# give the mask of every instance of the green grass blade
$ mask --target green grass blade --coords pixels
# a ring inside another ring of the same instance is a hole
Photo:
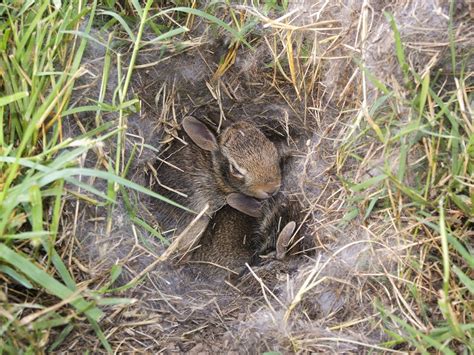
[[[90,322],[92,327],[101,343],[108,353],[111,354],[113,353],[112,349],[104,334],[96,320],[89,317],[88,318],[89,322]]]
[[[0,272],[1,272],[9,276],[14,280],[18,282],[19,284],[28,289],[32,289],[34,287],[33,286],[25,277],[21,275],[13,269],[5,265],[0,265]]]
[[[7,240],[26,240],[38,238],[39,239],[46,238],[49,234],[49,232],[45,231],[36,232],[30,231],[28,232],[23,232],[14,234],[10,234],[0,235],[0,239]]]
[[[399,30],[392,14],[386,12],[384,13],[390,24],[394,35],[395,46],[395,50],[396,56],[403,74],[406,83],[410,82],[409,81],[409,67],[407,63]]]
[[[474,296],[474,280],[473,280],[467,275],[463,272],[455,265],[453,265],[453,270],[456,274],[462,283],[463,284],[464,284],[472,296],[473,294]]]
[[[49,352],[53,352],[56,349],[63,343],[66,338],[71,332],[74,328],[74,325],[72,324],[68,324],[61,332],[54,341],[49,348]]]
[[[172,12],[182,12],[190,14],[201,17],[219,26],[229,32],[232,36],[240,41],[246,45],[246,46],[251,47],[249,43],[245,40],[241,32],[236,30],[220,19],[210,14],[200,10],[194,8],[182,7],[177,7],[169,9],[160,12],[155,15],[150,17],[149,21],[154,19],[156,17]]]
[[[135,36],[130,28],[123,18],[118,14],[114,12],[105,10],[99,10],[98,13],[100,15],[105,15],[110,16],[117,20],[127,33],[129,35],[131,42],[135,42],[136,39]]]
[[[353,192],[357,192],[365,190],[370,187],[374,185],[379,183],[387,178],[387,175],[383,174],[374,177],[372,177],[361,183],[351,186],[350,188]]]
[[[443,271],[443,289],[446,295],[449,291],[449,277],[450,273],[449,260],[449,254],[447,236],[445,221],[444,206],[444,200],[442,197],[439,202],[439,220],[441,240],[442,251]]]
[[[430,77],[429,73],[430,72],[426,73],[422,81],[422,85],[420,94],[419,99],[419,109],[418,107],[419,113],[418,120],[421,124],[421,121],[426,103],[429,91],[430,85]]]
[[[70,168],[51,172],[39,180],[39,185],[44,186],[60,179],[67,178],[78,175],[89,176],[104,179],[132,189],[158,199],[169,204],[189,212],[194,212],[183,206],[140,185],[120,177],[108,172],[84,168]]]
[[[19,92],[14,94],[2,97],[0,97],[0,107],[3,106],[5,106],[9,104],[24,98],[29,96],[29,93],[26,91],[22,91],[24,92]]]
[[[84,313],[94,321],[98,321],[103,316],[103,312],[91,303],[84,300],[81,296],[72,297],[74,292],[65,286],[27,259],[6,246],[7,245],[0,244],[0,259],[15,267],[18,271],[19,270],[31,280],[38,284],[50,293],[58,297],[63,300],[68,300],[68,302],[76,308],[79,312]]]
[[[142,44],[140,48],[142,48],[149,45],[153,45],[153,44],[162,42],[168,39],[173,37],[184,33],[189,31],[189,29],[185,27],[179,27],[181,28],[174,29],[167,32],[163,34],[158,36],[155,38],[149,41]]]

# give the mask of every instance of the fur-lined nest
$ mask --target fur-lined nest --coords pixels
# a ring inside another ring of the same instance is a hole
[[[231,282],[207,265],[194,264],[162,259],[167,246],[155,235],[130,220],[129,205],[133,205],[135,215],[169,239],[172,233],[160,229],[159,211],[164,202],[132,193],[114,205],[112,223],[107,224],[106,210],[72,198],[65,203],[61,243],[77,276],[93,289],[98,289],[108,282],[112,265],[119,265],[124,269],[113,287],[130,286],[116,292],[116,296],[135,299],[131,304],[108,307],[101,325],[107,339],[115,352],[221,352],[256,353],[268,351],[295,352],[337,352],[384,351],[383,343],[389,339],[383,329],[380,308],[417,324],[418,316],[403,307],[402,281],[396,274],[418,248],[403,225],[380,213],[350,219],[352,194],[347,187],[347,180],[359,183],[373,177],[382,165],[376,137],[369,135],[357,149],[358,155],[367,157],[361,164],[345,149],[347,143],[360,133],[358,124],[368,118],[368,110],[380,97],[367,72],[403,96],[403,75],[394,50],[394,32],[383,11],[393,14],[409,63],[418,73],[450,70],[449,49],[449,6],[439,1],[300,1],[290,2],[286,15],[265,14],[261,9],[236,4],[230,5],[244,16],[254,16],[260,23],[249,39],[252,48],[232,43],[225,33],[212,31],[196,17],[186,40],[186,48],[174,51],[169,47],[146,48],[139,52],[137,69],[133,72],[131,96],[141,99],[141,110],[127,117],[124,162],[133,154],[127,178],[155,190],[158,183],[154,169],[160,164],[166,147],[182,138],[181,121],[187,114],[214,122],[243,119],[252,121],[283,142],[294,152],[284,169],[283,196],[297,222],[296,240],[309,240],[310,250],[291,252],[281,261],[270,256],[257,264],[245,266],[246,270],[237,282]],[[78,103],[96,99],[100,90],[104,51],[90,42],[85,57],[88,74],[82,77],[74,93]],[[101,350],[100,342],[86,322],[69,335],[61,346],[64,351]],[[463,51],[472,45],[473,29],[468,6],[459,4],[453,26],[458,50]],[[83,161],[85,166],[101,166],[114,151],[113,146],[98,148]],[[90,117],[79,114],[63,123],[71,135],[93,123]],[[112,65],[106,97],[113,96],[116,65]],[[418,173],[417,156],[414,150],[408,160],[412,175]],[[108,34],[96,30],[92,36],[107,38]],[[399,107],[401,121],[409,107]],[[110,112],[103,119],[116,120],[116,115]],[[84,178],[85,183],[105,186]],[[274,234],[283,226],[277,226],[270,232]],[[426,292],[434,292],[430,285]]]

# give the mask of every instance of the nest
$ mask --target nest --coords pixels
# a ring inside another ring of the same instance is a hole
[[[374,302],[375,298],[387,309],[396,309],[395,283],[385,283],[409,254],[408,239],[402,239],[392,222],[378,215],[341,224],[349,211],[346,202],[350,196],[339,177],[344,176],[364,181],[379,165],[376,155],[360,166],[349,159],[341,163],[338,154],[341,144],[358,133],[358,124],[378,96],[358,62],[383,82],[395,88],[403,79],[394,51],[393,32],[382,11],[393,13],[411,65],[419,72],[450,66],[444,55],[449,49],[447,6],[434,1],[354,1],[314,1],[290,2],[287,17],[265,15],[258,9],[232,4],[236,9],[257,17],[263,23],[258,36],[252,39],[253,49],[229,46],[224,34],[211,35],[202,23],[195,25],[186,50],[162,58],[160,47],[141,51],[132,83],[133,93],[142,101],[141,112],[128,116],[125,156],[136,148],[138,152],[130,167],[128,178],[143,185],[153,185],[153,163],[170,142],[180,138],[180,121],[189,114],[218,123],[224,120],[249,119],[298,152],[285,172],[285,196],[296,203],[301,235],[313,240],[311,252],[290,255],[285,261],[272,260],[250,268],[237,285],[220,278],[199,278],[185,265],[177,265],[160,259],[166,248],[160,240],[135,226],[128,216],[125,201],[119,201],[113,212],[113,225],[106,225],[105,210],[74,200],[66,202],[62,236],[77,272],[94,289],[107,282],[109,269],[116,264],[125,269],[116,285],[134,285],[116,295],[135,299],[133,304],[110,307],[102,324],[105,334],[115,351],[220,352],[224,349],[237,352],[292,351],[298,352],[384,350],[379,344],[386,340]],[[90,43],[85,64],[90,74],[77,91],[77,99],[98,97],[104,55]],[[100,351],[100,343],[85,324],[83,329],[73,332],[63,344],[63,349]],[[139,195],[132,195],[140,218],[155,228],[161,224],[156,216],[162,202]],[[84,160],[84,165],[100,165],[115,148],[107,147]],[[469,46],[465,22],[456,22],[459,48]],[[71,136],[91,119],[86,117],[70,118],[68,127]],[[234,56],[234,64],[226,68],[219,59]],[[114,84],[109,82],[107,97],[113,96]],[[366,152],[370,154],[371,137],[367,137]],[[104,119],[117,119],[112,113]],[[94,36],[107,35],[97,31]]]

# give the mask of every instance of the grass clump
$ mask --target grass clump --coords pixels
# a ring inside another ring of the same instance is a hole
[[[474,336],[473,270],[474,264],[473,249],[474,199],[472,181],[474,170],[472,111],[472,80],[474,73],[468,72],[470,55],[456,55],[457,51],[452,40],[450,54],[441,68],[432,66],[422,73],[418,73],[409,63],[394,18],[387,14],[395,38],[394,53],[402,75],[397,82],[383,83],[362,67],[378,92],[378,97],[365,113],[366,120],[358,135],[351,136],[341,150],[344,159],[355,158],[363,165],[372,160],[369,156],[381,156],[375,165],[366,165],[367,174],[361,181],[348,184],[359,210],[364,212],[366,221],[372,217],[387,218],[408,244],[404,262],[398,265],[397,275],[399,282],[391,284],[393,292],[393,308],[379,307],[387,332],[393,339],[384,345],[415,349],[423,353],[435,351],[448,354],[473,352]]]
[[[84,285],[77,285],[71,267],[57,249],[57,242],[66,191],[65,186],[79,198],[100,206],[112,205],[116,197],[115,188],[107,194],[82,181],[83,176],[106,179],[111,185],[132,188],[160,199],[164,198],[123,178],[122,147],[126,110],[138,100],[127,101],[127,93],[136,54],[135,50],[121,85],[118,104],[81,107],[70,107],[71,97],[75,81],[86,72],[81,63],[94,20],[98,16],[96,2],[89,5],[79,1],[63,2],[38,1],[34,2],[9,2],[0,4],[0,248],[0,344],[0,349],[9,353],[36,351],[51,346],[49,350],[55,349],[74,327],[73,319],[85,317],[106,349],[111,350],[98,324],[104,314],[97,304],[127,303],[127,300],[102,299],[101,293],[94,293]],[[111,137],[116,137],[118,147],[114,172],[78,167],[79,160],[90,150],[98,148]],[[76,137],[63,137],[62,119],[68,115],[86,111],[96,112],[96,127]],[[119,112],[120,118],[116,127],[101,120],[102,109]],[[136,51],[139,47],[143,26],[151,4],[150,0],[142,11],[140,32],[134,38]],[[64,327],[55,340],[50,338],[50,331],[56,327]]]
[[[103,313],[94,304],[85,299],[55,248],[55,244],[58,233],[65,182],[81,184],[68,170],[78,157],[97,142],[91,137],[84,136],[77,140],[63,140],[61,122],[64,110],[68,105],[75,80],[84,73],[80,65],[86,43],[66,32],[78,30],[82,16],[89,15],[93,19],[95,9],[86,7],[79,2],[56,7],[48,1],[20,3],[16,2],[4,3],[0,6],[0,30],[2,37],[0,53],[0,204],[0,259],[4,286],[0,291],[2,302],[0,347],[10,353],[43,348],[48,342],[48,329],[67,324],[76,312],[84,314],[96,325]],[[58,312],[52,303],[35,302],[33,298],[44,290],[62,299],[64,303],[73,306],[70,312]],[[18,302],[24,295],[32,302],[26,303]],[[85,30],[90,30],[90,21]]]

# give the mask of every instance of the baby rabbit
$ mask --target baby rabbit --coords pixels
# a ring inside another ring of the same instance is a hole
[[[172,145],[170,154],[162,159],[169,165],[162,164],[158,167],[156,176],[159,183],[158,192],[178,203],[196,212],[202,212],[207,206],[207,213],[193,222],[194,215],[170,205],[161,205],[160,221],[165,229],[176,228],[177,242],[171,250],[182,252],[190,248],[205,230],[213,214],[228,203],[235,208],[249,215],[258,215],[258,203],[255,199],[266,199],[278,192],[281,183],[280,160],[276,147],[262,132],[251,123],[244,121],[236,122],[225,128],[218,137],[203,123],[192,117],[186,117],[183,122],[184,131],[191,142],[180,148],[177,143]],[[177,169],[170,169],[170,164]]]
[[[263,246],[257,236],[261,229],[268,226],[259,218],[255,218],[240,212],[233,208],[227,205],[217,212],[200,239],[199,245],[193,252],[190,259],[191,263],[200,263],[201,265],[194,267],[194,270],[200,272],[203,276],[207,275],[212,277],[229,275],[229,281],[235,281],[248,271],[244,265],[247,263],[251,264],[263,247],[269,248],[268,241]],[[281,230],[275,238],[276,259],[280,260],[285,257],[290,239],[294,233],[296,225],[294,221],[290,221]],[[267,232],[274,232],[269,227]]]
[[[281,191],[272,198],[267,200],[262,204],[261,209],[262,218],[260,218],[252,239],[257,245],[257,251],[251,262],[252,265],[259,264],[265,259],[273,257],[278,260],[284,260],[287,255],[300,254],[304,253],[314,248],[314,240],[306,222],[307,217],[307,212],[303,212],[303,203],[299,200],[304,198],[300,192],[305,185],[304,174],[306,156],[298,150],[290,150],[286,156],[284,152],[279,154],[285,159],[283,166]]]
[[[252,242],[252,235],[257,224],[257,219],[236,210],[227,205],[220,210],[218,210],[200,239],[199,245],[193,252],[190,259],[191,263],[198,263],[192,269],[200,273],[204,277],[209,276],[213,278],[223,276],[230,275],[230,280],[238,276],[243,269],[246,263],[250,262],[256,248]]]

